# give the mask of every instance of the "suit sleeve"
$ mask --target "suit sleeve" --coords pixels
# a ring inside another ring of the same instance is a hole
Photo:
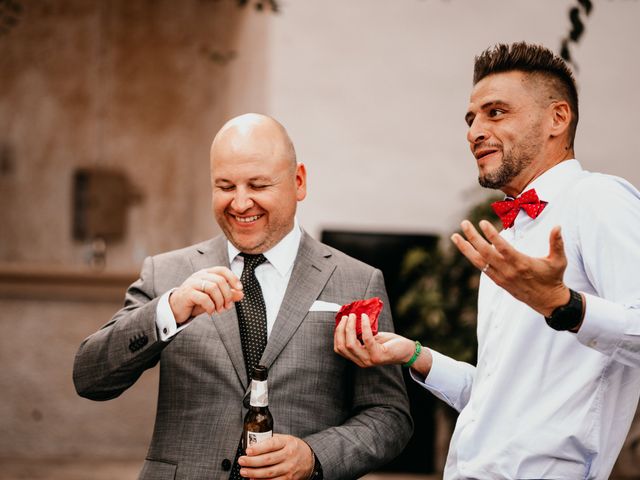
[[[356,478],[371,470],[388,462],[399,454],[410,439],[413,429],[413,424],[410,416],[408,400],[400,366],[392,365],[364,369],[350,363],[353,374],[353,388],[352,415],[341,425],[312,434],[304,439],[311,447],[317,456],[323,468],[324,477],[328,479]],[[379,331],[394,331],[389,305],[382,274],[379,270],[374,270],[371,276],[363,298],[378,297],[384,301],[384,307],[379,319]]]
[[[144,260],[140,278],[129,287],[126,294],[124,307],[102,328],[84,340],[81,344],[75,358],[73,372],[73,379],[76,390],[80,396],[94,400],[108,400],[118,396],[137,381],[145,370],[156,365],[160,358],[160,353],[166,344],[159,339],[155,323],[157,298],[154,289],[154,268],[152,257]]]

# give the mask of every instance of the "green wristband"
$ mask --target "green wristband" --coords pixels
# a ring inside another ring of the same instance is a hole
[[[422,347],[419,341],[415,341],[415,350],[413,356],[405,363],[401,366],[408,368],[412,366],[418,358],[421,352],[422,348]]]

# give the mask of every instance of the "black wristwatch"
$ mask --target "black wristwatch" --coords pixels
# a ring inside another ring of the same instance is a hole
[[[569,289],[570,293],[570,298],[567,304],[558,307],[552,312],[550,316],[544,318],[548,324],[552,328],[559,331],[571,330],[577,327],[583,321],[584,304],[582,295],[574,290]]]

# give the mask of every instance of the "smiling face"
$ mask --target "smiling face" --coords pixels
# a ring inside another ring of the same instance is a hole
[[[545,159],[547,142],[550,136],[546,129],[548,108],[533,85],[534,81],[527,78],[525,73],[518,71],[492,74],[479,81],[473,89],[468,110],[465,119],[469,127],[467,135],[471,150],[476,159],[479,172],[479,183],[484,187],[500,189],[509,195],[516,196],[535,178],[547,168]]]
[[[239,117],[227,123],[216,137],[211,148],[212,200],[213,212],[220,227],[230,242],[242,252],[254,254],[263,253],[273,247],[292,230],[297,203],[306,197],[306,173],[304,165],[295,163],[295,154],[285,130],[270,117],[250,114]]]

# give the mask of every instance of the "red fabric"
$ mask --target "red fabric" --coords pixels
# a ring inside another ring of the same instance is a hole
[[[358,300],[346,305],[343,305],[336,315],[335,320],[336,328],[343,316],[347,316],[352,313],[356,314],[356,333],[358,338],[361,339],[362,333],[360,322],[361,316],[364,313],[368,315],[373,335],[376,335],[378,331],[378,318],[383,307],[383,303],[378,296],[364,300]]]
[[[544,209],[548,202],[541,201],[533,188],[525,192],[515,199],[495,202],[491,204],[494,211],[500,218],[505,229],[510,228],[514,223],[521,207],[532,219],[535,219]]]

